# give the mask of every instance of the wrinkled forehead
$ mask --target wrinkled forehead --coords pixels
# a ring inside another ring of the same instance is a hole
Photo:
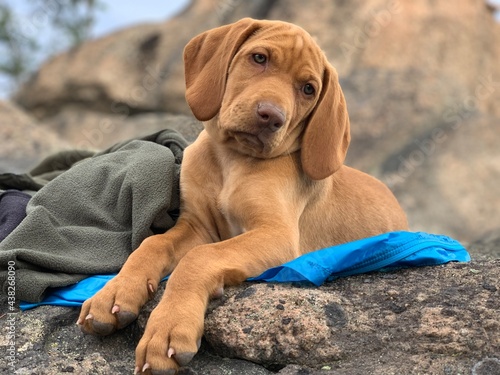
[[[303,29],[295,25],[283,22],[276,22],[268,21],[260,28],[249,37],[242,47],[243,50],[263,48],[271,55],[271,59],[276,63],[284,67],[288,65],[291,68],[300,68],[306,66],[310,69],[320,74],[323,72],[325,64],[325,57],[323,52],[310,35]]]

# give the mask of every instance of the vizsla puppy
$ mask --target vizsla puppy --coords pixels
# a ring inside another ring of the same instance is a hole
[[[405,214],[388,188],[374,178],[343,165],[350,140],[349,120],[345,101],[336,73],[310,35],[297,26],[283,22],[246,19],[208,31],[190,40],[184,51],[186,87],[186,99],[197,119],[204,121],[205,128],[196,141],[185,150],[181,175],[182,210],[177,225],[166,233],[149,237],[130,256],[118,275],[93,297],[84,303],[78,322],[85,333],[108,334],[127,325],[136,318],[142,306],[155,291],[161,278],[171,273],[163,298],[151,315],[136,351],[136,373],[175,374],[178,368],[187,364],[198,350],[204,327],[204,315],[209,298],[222,292],[224,285],[234,285],[310,251],[390,231],[408,229]]]

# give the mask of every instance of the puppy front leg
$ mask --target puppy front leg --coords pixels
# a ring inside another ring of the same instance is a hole
[[[168,281],[163,298],[150,315],[144,334],[136,349],[136,372],[159,374],[175,374],[178,368],[186,365],[198,351],[204,328],[204,316],[209,298],[223,286],[239,284],[251,276],[256,276],[272,266],[279,265],[298,256],[298,243],[293,234],[273,232],[266,230],[254,230],[222,242],[199,246],[192,250],[181,260]]]
[[[161,279],[172,271],[183,256],[194,247],[207,242],[207,239],[192,230],[192,226],[186,221],[180,218],[176,225],[164,234],[156,235],[146,238],[142,243],[129,257],[116,277],[112,279],[94,296],[84,302],[77,323],[84,333],[99,335],[107,335],[126,326],[136,319],[139,313],[140,309],[155,292]]]

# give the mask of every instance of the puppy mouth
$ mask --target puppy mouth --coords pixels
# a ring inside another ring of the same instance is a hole
[[[254,134],[250,133],[241,131],[234,131],[230,132],[230,136],[234,138],[237,142],[245,146],[249,147],[253,149],[257,149],[262,151],[264,149],[265,143],[260,136],[262,133]]]

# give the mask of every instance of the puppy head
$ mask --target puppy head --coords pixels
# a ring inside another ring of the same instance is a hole
[[[239,152],[261,158],[270,158],[300,150],[302,166],[306,174],[313,179],[322,179],[334,173],[343,163],[349,142],[349,122],[344,98],[334,69],[327,61],[321,50],[307,33],[299,27],[285,22],[256,20],[245,18],[233,24],[224,26],[202,33],[189,42],[184,52],[186,83],[186,98],[196,118],[205,122],[206,129],[215,140]]]

